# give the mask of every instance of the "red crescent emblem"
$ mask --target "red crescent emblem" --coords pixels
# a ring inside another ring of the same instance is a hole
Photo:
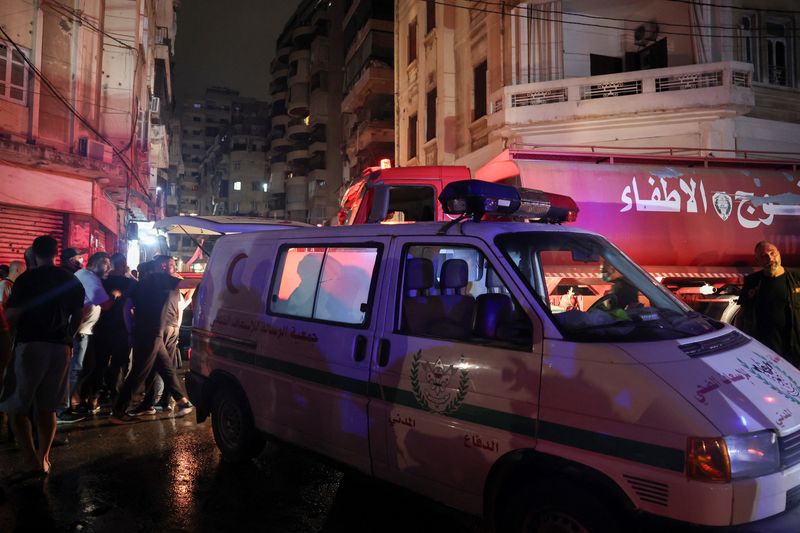
[[[240,253],[233,258],[229,265],[226,276],[226,286],[228,291],[233,294],[237,294],[239,290],[233,283],[232,278],[233,272],[236,266],[241,260],[245,259],[249,256],[244,253]]]

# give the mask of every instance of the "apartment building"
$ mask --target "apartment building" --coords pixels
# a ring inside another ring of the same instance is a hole
[[[251,98],[240,98],[232,101],[230,125],[222,129],[206,152],[200,166],[201,198],[200,214],[228,215],[267,216],[268,207],[268,187],[266,155],[267,150],[268,104]]]
[[[85,252],[124,249],[127,223],[137,220],[150,220],[163,214],[163,198],[158,195],[168,169],[168,123],[171,104],[171,62],[176,29],[175,8],[178,0],[111,0],[82,3],[80,10],[58,2],[7,0],[0,5],[0,219],[0,264],[19,258],[36,235],[51,233],[62,246],[76,247]]]
[[[569,0],[501,3],[495,2],[398,0],[395,27],[397,110],[396,160],[400,165],[463,164],[475,169],[510,146],[549,147],[570,150],[577,146],[608,146],[623,150],[649,146],[651,152],[758,157],[757,151],[800,152],[800,100],[796,30],[800,17],[796,2],[771,0],[761,2],[733,1],[726,7],[710,2],[675,2],[666,0],[612,1]]]
[[[313,223],[324,223],[335,216],[337,209],[337,191],[342,182],[343,167],[341,151],[342,139],[341,100],[342,72],[342,4],[303,0],[276,42],[276,55],[270,67],[271,127],[268,134],[269,146],[269,216]]]
[[[378,165],[382,159],[394,159],[394,8],[393,3],[376,0],[355,0],[350,2],[343,21],[343,40],[345,44],[342,114],[346,161],[346,182],[360,176],[362,170],[367,167]]]

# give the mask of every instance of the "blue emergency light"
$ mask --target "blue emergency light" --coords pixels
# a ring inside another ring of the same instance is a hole
[[[460,180],[446,185],[439,196],[439,201],[444,212],[451,215],[467,216],[476,222],[484,216],[497,217],[551,223],[574,222],[577,217],[578,207],[574,200],[568,196],[477,180]]]

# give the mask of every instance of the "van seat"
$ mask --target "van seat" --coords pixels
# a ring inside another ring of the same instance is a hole
[[[430,259],[424,258],[410,258],[406,262],[405,276],[404,280],[405,286],[405,293],[403,303],[403,313],[404,329],[407,333],[419,335],[426,334],[432,323],[439,319],[441,315],[440,302],[428,295],[428,291],[433,287],[434,282],[433,265]]]
[[[475,307],[475,301],[472,295],[462,293],[468,282],[468,264],[462,259],[449,259],[442,264],[440,280],[441,295],[434,297],[440,302],[443,315],[441,320],[434,324],[431,333],[437,336],[460,339],[466,339],[471,336]]]
[[[510,322],[513,312],[513,304],[510,296],[499,291],[504,290],[504,285],[494,270],[487,270],[485,283],[488,293],[479,295],[476,300],[475,336],[492,339],[497,337],[498,324]]]

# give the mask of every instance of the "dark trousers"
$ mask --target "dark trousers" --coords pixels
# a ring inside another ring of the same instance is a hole
[[[134,338],[133,359],[131,371],[122,386],[113,408],[115,414],[121,414],[125,412],[134,396],[138,396],[144,385],[149,392],[156,372],[161,376],[164,382],[164,394],[170,394],[174,399],[179,400],[186,396],[185,388],[179,379],[171,356],[167,350],[162,335],[148,336]]]
[[[92,400],[97,399],[104,388],[110,392],[112,398],[116,397],[130,365],[130,348],[125,332],[114,334],[104,331],[100,331],[91,336],[90,344],[79,380],[78,389],[83,399]]]

